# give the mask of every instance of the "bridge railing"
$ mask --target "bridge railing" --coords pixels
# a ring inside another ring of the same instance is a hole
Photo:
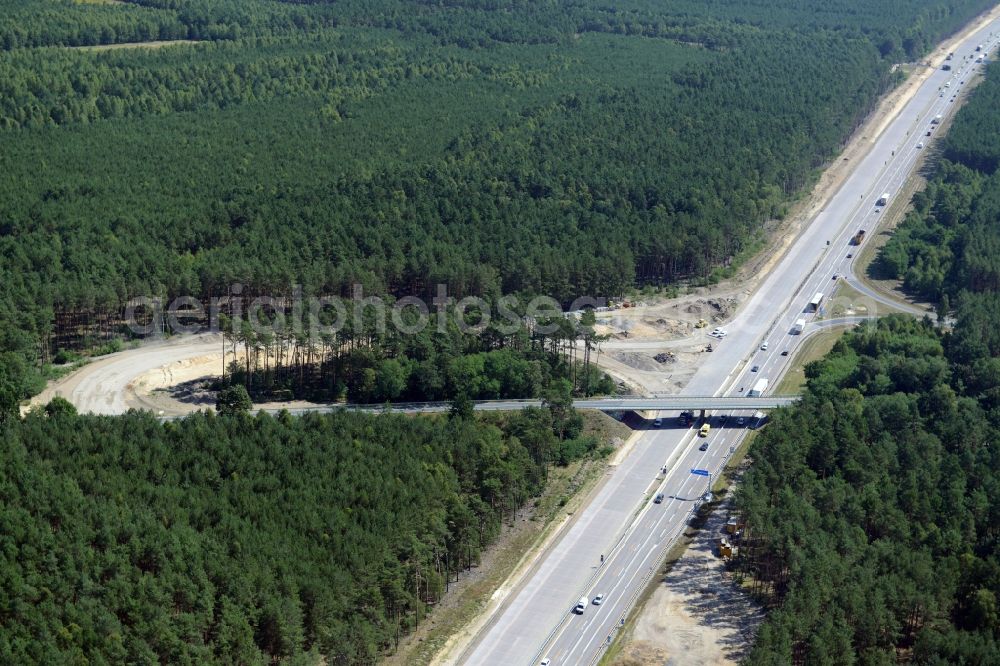
[[[799,395],[776,395],[757,397],[678,396],[647,398],[609,398],[577,399],[572,403],[579,408],[588,408],[612,411],[617,410],[629,411],[651,409],[669,410],[691,408],[728,409],[766,409],[768,405],[784,406],[800,399]],[[452,401],[432,401],[414,402],[373,403],[329,403],[303,408],[289,408],[289,411],[326,410],[387,411],[446,410],[451,408]],[[486,408],[524,408],[541,406],[544,402],[538,399],[493,399],[472,401],[475,407]]]

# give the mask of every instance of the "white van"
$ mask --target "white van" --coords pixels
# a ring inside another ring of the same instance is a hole
[[[587,597],[581,597],[581,598],[575,607],[574,610],[575,613],[582,615],[587,607],[589,602]]]

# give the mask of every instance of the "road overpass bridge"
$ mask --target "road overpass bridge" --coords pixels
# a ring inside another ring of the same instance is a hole
[[[586,399],[574,400],[574,407],[582,409],[595,409],[607,411],[622,410],[644,411],[649,410],[765,410],[791,405],[799,399],[798,395],[769,396],[765,397],[735,397],[674,395],[661,397],[641,398],[603,399],[590,400]]]
[[[658,397],[579,399],[573,401],[573,406],[579,409],[591,409],[605,411],[690,411],[700,410],[703,416],[706,411],[718,410],[729,411],[749,410],[760,411],[791,405],[799,399],[799,395],[787,395],[760,397],[734,397],[674,395]],[[265,408],[258,411],[275,414],[287,411],[295,416],[313,412],[319,413],[346,410],[375,413],[386,412],[411,413],[437,413],[448,412],[452,406],[450,401],[422,402],[363,404],[339,403],[317,404],[306,407],[280,408]],[[542,400],[532,399],[528,400],[491,400],[474,402],[474,409],[478,411],[510,411],[543,406]],[[183,415],[160,416],[163,422],[183,418]]]
[[[787,395],[751,397],[670,395],[654,397],[578,399],[573,401],[573,406],[579,409],[592,409],[604,411],[650,411],[723,410],[727,411],[748,410],[768,410],[791,405],[799,399],[799,395]],[[313,411],[331,411],[339,409],[373,412],[391,411],[411,413],[428,413],[449,411],[451,403],[447,401],[423,402],[368,404],[335,404],[288,410],[293,413],[303,413]],[[532,399],[528,400],[491,400],[474,402],[474,408],[478,411],[509,411],[542,406],[542,400]]]

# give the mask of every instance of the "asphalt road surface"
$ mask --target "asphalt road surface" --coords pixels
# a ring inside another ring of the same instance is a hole
[[[566,531],[539,561],[456,662],[466,664],[535,664],[548,657],[554,664],[591,664],[599,658],[621,620],[708,487],[708,478],[690,473],[693,468],[717,473],[746,432],[735,421],[750,414],[734,412],[712,417],[708,438],[698,437],[693,429],[675,427],[677,413],[660,413],[669,427],[648,432]],[[926,131],[937,132],[938,124],[932,122],[938,114],[947,117],[955,105],[951,100],[978,67],[965,58],[982,42],[994,56],[999,20],[988,25],[955,49],[952,72],[935,71],[891,122],[827,205],[804,229],[787,253],[727,328],[728,334],[721,342],[708,337],[716,350],[684,389],[686,395],[740,395],[740,387],[747,391],[758,378],[767,377],[772,389],[804,336],[789,334],[797,318],[807,319],[807,333],[823,325],[806,306],[816,293],[830,294],[835,286],[834,275],[850,274],[857,251],[850,240],[859,229],[865,229],[870,239],[884,207],[875,204],[884,191],[895,197],[912,173],[921,151],[929,147]],[[597,594],[607,595],[600,607],[590,603],[581,615],[571,612],[581,596],[591,600]],[[666,496],[661,504],[651,502],[659,491]],[[831,305],[825,297],[819,315]],[[725,426],[718,426],[720,416],[727,416]]]

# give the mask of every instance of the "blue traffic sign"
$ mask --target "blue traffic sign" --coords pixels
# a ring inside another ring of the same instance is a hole
[[[692,475],[706,476],[710,476],[710,472],[708,470],[702,469],[691,469],[690,471]]]

